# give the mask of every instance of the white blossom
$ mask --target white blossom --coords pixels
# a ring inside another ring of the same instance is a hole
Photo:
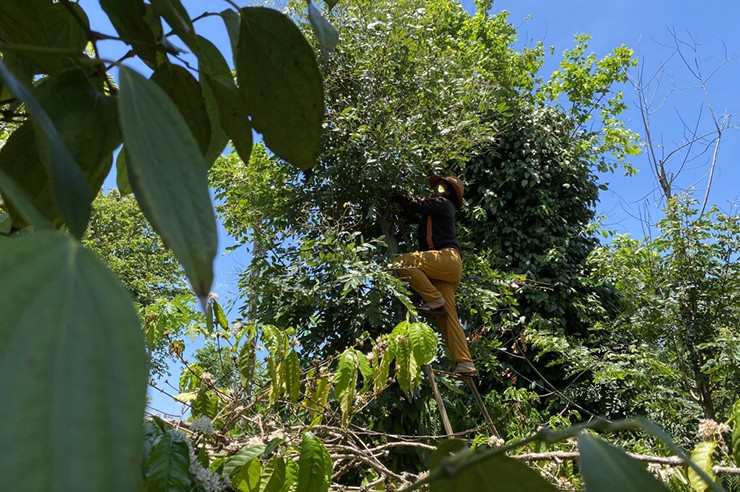
[[[711,419],[701,419],[698,424],[697,436],[703,441],[712,441],[723,442],[722,434],[731,431],[730,427],[726,424],[721,424]]]
[[[190,426],[190,430],[194,432],[199,432],[206,435],[213,435],[214,431],[213,423],[210,418],[204,416],[200,416],[193,420]]]
[[[204,371],[201,375],[201,381],[206,385],[211,386],[215,384],[215,378],[210,372]]]
[[[228,484],[223,481],[219,475],[207,468],[203,467],[192,452],[190,454],[190,473],[195,480],[200,483],[207,492],[220,492],[228,489]]]

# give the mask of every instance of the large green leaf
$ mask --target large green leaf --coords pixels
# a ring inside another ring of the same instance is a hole
[[[200,49],[200,56],[199,60],[204,88],[211,94],[218,110],[218,120],[221,127],[231,140],[236,150],[243,162],[249,162],[253,143],[251,126],[248,119],[248,114],[241,95],[236,86],[230,69],[218,48],[205,38],[198,37]]]
[[[326,492],[330,484],[330,478],[327,474],[327,467],[332,464],[327,462],[327,454],[323,443],[310,432],[304,433],[300,451],[298,481],[297,485],[296,492]]]
[[[120,115],[125,144],[127,170],[132,187],[143,212],[181,263],[194,290],[204,303],[213,281],[213,262],[217,247],[216,221],[209,193],[206,167],[198,145],[180,113],[164,91],[158,85],[127,68],[121,67]]]
[[[299,473],[298,466],[295,461],[291,460],[287,460],[285,464],[286,464],[285,475],[285,480],[280,492],[295,492]]]
[[[0,327],[0,374],[13,376],[0,378],[0,393],[4,402],[0,407],[0,446],[9,452],[0,453],[0,473],[4,489],[16,491],[58,490],[91,491],[137,491],[141,473],[142,416],[144,411],[147,377],[145,349],[137,314],[129,295],[114,275],[91,253],[74,240],[58,232],[48,231],[0,241],[0,312],[4,313]]]
[[[419,367],[416,363],[409,338],[407,336],[399,335],[396,340],[396,377],[401,388],[407,396],[411,396],[414,390],[415,384],[419,371]]]
[[[260,492],[281,492],[286,482],[286,466],[284,458],[280,456],[273,456],[263,469],[260,486]]]
[[[373,378],[373,370],[367,357],[365,354],[359,351],[356,351],[357,360],[358,364],[358,368],[363,378],[363,385],[360,393],[364,393],[370,389]]]
[[[638,492],[664,492],[668,490],[657,478],[647,471],[644,465],[626,454],[622,449],[587,434],[582,434],[578,437],[581,471],[587,492],[633,491]]]
[[[113,152],[121,143],[121,133],[118,118],[118,110],[116,98],[105,95],[94,86],[82,68],[72,68],[57,76],[48,77],[38,85],[36,96],[58,129],[61,136],[87,178],[92,190],[97,191],[106,177],[110,169],[110,158]],[[105,160],[108,166],[101,165]]]
[[[262,470],[262,465],[259,458],[254,458],[247,463],[240,469],[236,472],[232,478],[232,483],[240,492],[259,492],[261,484]]]
[[[292,347],[288,352],[283,367],[285,373],[284,378],[287,394],[292,403],[296,403],[300,396],[300,366],[298,354]]]
[[[697,444],[691,455],[691,460],[701,468],[713,481],[717,478],[713,470],[713,462],[712,457],[717,445],[715,441],[705,441]],[[688,468],[688,477],[693,489],[698,492],[705,492],[709,486],[699,475],[694,469]]]
[[[201,86],[188,70],[180,66],[167,63],[162,63],[154,72],[151,77],[169,96],[181,113],[204,155],[208,149],[211,136],[211,126],[205,103]]]
[[[153,448],[146,461],[145,466],[146,487],[147,492],[168,492],[176,490],[187,490],[192,485],[189,476],[190,462],[188,445],[181,437],[171,432],[166,432]]]
[[[99,189],[112,166],[112,152],[120,145],[121,139],[115,98],[106,96],[96,89],[81,69],[74,68],[55,76],[46,77],[38,86],[35,92],[36,97],[56,127],[65,145],[82,171],[91,191]],[[36,147],[37,138],[30,133],[30,126],[24,125],[11,136],[12,141],[8,150],[3,150],[0,165],[24,190],[36,205],[50,220],[58,221],[62,218],[58,208],[54,205],[53,186],[48,174],[41,164]],[[23,223],[11,207],[10,211],[16,227],[23,227]]]
[[[220,15],[224,23],[229,39],[233,56],[233,59],[235,66],[238,52],[238,44],[241,20],[239,13],[234,10],[228,9],[221,12]]]
[[[249,463],[252,459],[261,455],[265,450],[265,445],[259,445],[242,449],[227,460],[224,465],[223,470],[223,475],[229,477],[236,473],[240,468]]]
[[[24,190],[10,177],[0,169],[0,194],[4,197],[5,201],[4,205],[8,207],[8,202],[12,202],[25,223],[37,229],[35,230],[51,229],[52,225],[36,207],[27,196]],[[3,232],[10,233],[10,226],[13,224],[8,224],[8,230]],[[9,216],[6,216],[10,223]]]
[[[18,50],[17,54],[31,61],[42,72],[52,74],[61,72],[68,63],[62,55],[66,53],[72,55],[81,55],[87,43],[85,28],[90,28],[86,13],[75,3],[70,4],[69,9],[60,3],[54,3],[50,0],[25,0],[21,2],[5,1],[0,3],[0,39]],[[48,53],[37,48],[50,48]],[[75,11],[74,16],[70,10]]]
[[[433,452],[430,461],[430,469],[440,466],[442,462],[453,454],[466,449],[466,442],[459,439],[450,438],[442,441],[437,445],[437,449]]]
[[[452,492],[465,491],[488,492],[555,492],[557,489],[543,478],[539,473],[524,464],[506,456],[495,455],[488,459],[483,460],[463,469],[451,477],[442,477],[430,483],[430,492]]]
[[[299,30],[287,16],[275,10],[262,7],[241,8],[241,27],[239,35],[237,55],[237,77],[255,129],[263,135],[265,143],[276,155],[303,169],[307,169],[313,166],[320,152],[324,109],[323,82],[313,51]]]
[[[57,128],[47,112],[28,88],[23,85],[0,61],[0,77],[16,97],[25,104],[39,130],[36,136],[36,140],[42,150],[40,154],[43,162],[47,163],[47,172],[51,178],[54,200],[70,230],[77,238],[81,237],[86,228],[91,209],[92,194],[83,174],[64,142]]]
[[[10,135],[5,144],[0,150],[0,168],[14,183],[31,205],[43,215],[44,219],[59,225],[61,218],[61,214],[55,204],[52,193],[48,191],[51,181],[38,153],[35,134],[32,121],[27,121],[19,127]],[[12,195],[5,196],[7,208],[12,220],[14,227],[21,229],[28,223],[28,218],[22,212],[21,206]]]
[[[189,48],[197,54],[198,48],[194,27],[192,22],[185,8],[179,0],[152,0],[151,3],[157,13],[165,19],[175,34],[187,44]]]
[[[437,336],[433,329],[424,323],[413,323],[408,326],[408,337],[410,341],[413,354],[417,365],[420,366],[431,363],[436,356],[437,343],[438,341]]]
[[[111,22],[123,40],[132,45],[134,50],[150,68],[156,68],[158,64],[157,57],[157,40],[161,35],[161,26],[155,26],[155,33],[152,29],[151,23],[146,22],[147,10],[144,0],[100,0],[100,5],[109,17]]]

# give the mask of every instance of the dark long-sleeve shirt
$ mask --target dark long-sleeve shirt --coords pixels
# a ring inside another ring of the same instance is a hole
[[[418,232],[419,251],[438,250],[451,247],[460,251],[460,247],[457,241],[455,221],[456,207],[452,200],[443,196],[436,196],[428,198],[401,195],[394,198],[407,212],[421,215]]]

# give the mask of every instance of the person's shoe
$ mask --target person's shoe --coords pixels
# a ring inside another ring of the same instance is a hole
[[[479,376],[476,369],[472,362],[468,361],[463,362],[458,362],[453,372],[458,375],[463,376]]]
[[[418,308],[418,312],[431,313],[436,312],[444,310],[445,302],[444,296],[439,298],[426,301]]]

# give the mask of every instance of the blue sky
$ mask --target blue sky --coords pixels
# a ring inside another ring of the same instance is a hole
[[[532,46],[541,41],[548,47],[554,47],[554,55],[548,55],[542,73],[545,78],[556,68],[562,52],[574,46],[574,35],[591,34],[590,49],[600,57],[623,44],[633,49],[645,65],[645,74],[654,74],[666,60],[662,86],[655,99],[661,108],[652,118],[652,132],[670,151],[685,140],[682,120],[695,124],[701,113],[700,128],[708,124],[705,94],[695,88],[696,83],[673,50],[671,29],[684,41],[697,43],[701,67],[710,73],[725,58],[740,54],[740,30],[736,27],[740,14],[740,3],[735,0],[710,0],[702,2],[655,0],[596,1],[590,0],[498,0],[493,3],[493,12],[508,11],[510,21],[517,29],[520,37],[516,47]],[[645,155],[640,155],[631,160],[639,172],[637,176],[626,178],[619,173],[602,176],[602,180],[610,184],[610,189],[602,194],[596,213],[606,215],[604,223],[608,228],[641,237],[646,230],[641,221],[648,216],[654,220],[661,214],[659,196],[655,191],[656,183]],[[731,127],[724,135],[710,201],[729,211],[728,203],[738,197],[737,184],[740,180],[740,166],[736,161],[740,151],[740,133]],[[709,99],[718,113],[737,113],[740,109],[737,85],[740,73],[740,61],[729,62],[709,82]],[[249,260],[244,250],[224,255],[225,248],[232,243],[220,227],[220,254],[217,260],[214,290],[219,293],[222,303],[234,298],[237,274]],[[706,186],[707,154],[688,163],[676,183],[681,187],[694,186],[701,195]],[[196,30],[213,41],[226,53],[231,49],[219,18],[207,18],[196,23]],[[632,130],[643,134],[641,118],[636,108],[636,93],[627,84],[624,88],[625,100],[630,107],[623,119]],[[94,29],[113,34],[114,30],[100,12],[97,0],[80,0],[82,5],[91,17]],[[192,15],[207,11],[217,12],[230,7],[226,2],[218,0],[181,0]],[[107,51],[106,58],[114,59],[121,55],[119,42],[100,42],[100,48]],[[154,406],[161,410],[176,411],[178,407],[155,394]],[[474,0],[461,0],[468,12],[475,11]],[[109,180],[105,186],[114,186],[116,182]],[[246,1],[238,0],[239,5],[248,5]]]
[[[740,16],[740,3],[733,0],[712,0],[701,2],[682,0],[630,0],[594,2],[587,0],[495,0],[492,11],[509,11],[509,21],[518,29],[520,46],[532,46],[540,41],[555,48],[543,69],[543,76],[555,69],[561,53],[574,45],[573,36],[577,34],[591,34],[590,49],[600,56],[623,44],[633,49],[645,67],[645,75],[655,74],[665,62],[663,81],[656,95],[651,126],[653,135],[664,144],[666,150],[672,150],[685,141],[683,121],[692,124],[701,121],[699,128],[707,129],[710,123],[704,93],[696,88],[697,83],[678,56],[674,55],[672,30],[683,42],[696,43],[699,65],[707,75],[720,65],[725,58],[740,55],[740,31],[737,27],[737,20]],[[619,232],[642,237],[644,230],[640,221],[648,214],[655,220],[660,214],[660,196],[654,192],[656,182],[645,154],[631,159],[639,172],[637,176],[625,178],[619,173],[601,177],[611,188],[603,193],[596,213],[608,215],[604,225]],[[731,209],[729,202],[737,199],[740,179],[740,133],[731,127],[723,136],[709,201],[727,211]],[[740,97],[737,88],[740,77],[740,59],[726,63],[707,83],[709,100],[718,114],[740,113]],[[687,163],[676,183],[683,188],[694,186],[701,198],[707,185],[708,153]],[[631,107],[623,116],[629,128],[640,134],[644,134],[635,91],[630,86],[624,87],[625,101]],[[467,10],[475,8],[473,0],[462,0]],[[685,55],[693,56],[691,49],[685,49]],[[677,163],[670,168],[679,169]]]

